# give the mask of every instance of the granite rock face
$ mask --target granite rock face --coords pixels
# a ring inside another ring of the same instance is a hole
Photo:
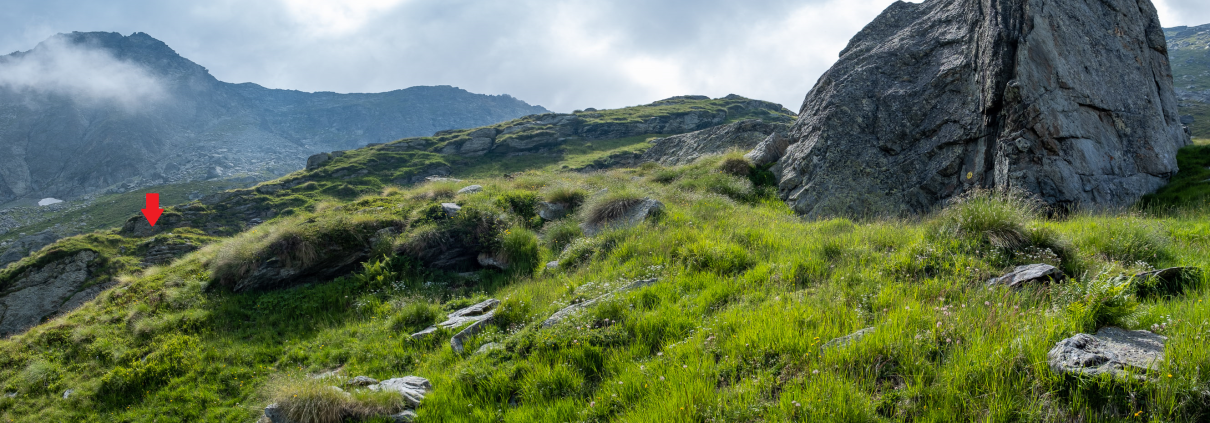
[[[20,333],[42,322],[45,318],[73,310],[91,299],[110,286],[109,284],[100,284],[89,287],[84,286],[89,279],[92,272],[90,267],[99,255],[92,251],[82,251],[38,268],[31,268],[21,273],[0,287],[0,337],[6,337]]]
[[[774,170],[779,175],[779,194],[799,212],[809,216],[844,215],[895,215],[927,211],[950,197],[978,188],[1018,188],[1036,194],[1051,206],[1123,206],[1164,185],[1177,170],[1175,151],[1191,142],[1180,123],[1165,39],[1154,7],[1149,0],[932,0],[921,3],[896,2],[852,39],[835,66],[825,74],[807,96],[791,133],[792,144]]]
[[[775,132],[785,132],[789,125],[778,123],[768,123],[758,119],[748,119],[724,125],[684,134],[652,140],[653,146],[642,155],[642,162],[657,162],[666,166],[671,166],[688,164],[703,156],[721,154],[733,149],[748,151],[752,149]]]
[[[49,229],[36,234],[24,236],[13,242],[0,256],[0,269],[11,263],[16,262],[29,255],[53,243],[60,237]]]

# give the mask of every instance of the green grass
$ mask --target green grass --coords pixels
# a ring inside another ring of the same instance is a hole
[[[268,402],[304,397],[299,409],[323,411],[396,406],[385,397],[334,398],[303,376],[339,368],[341,377],[365,375],[381,379],[415,374],[431,379],[435,388],[418,411],[423,422],[604,421],[665,422],[747,421],[1203,421],[1210,416],[1204,392],[1210,376],[1210,352],[1203,347],[1210,330],[1210,282],[1204,274],[1175,296],[1143,297],[1116,276],[1155,267],[1183,265],[1210,269],[1210,210],[1193,208],[1177,214],[1080,214],[1056,220],[1028,211],[1014,197],[978,196],[935,215],[910,220],[804,221],[752,180],[720,173],[718,157],[669,170],[656,166],[594,174],[528,172],[513,179],[473,178],[485,191],[453,198],[465,209],[489,211],[507,224],[508,233],[493,233],[529,266],[563,256],[559,269],[466,275],[426,270],[400,249],[381,250],[352,276],[286,290],[235,294],[211,287],[211,263],[235,242],[258,242],[251,235],[212,245],[171,266],[142,271],[78,310],[0,343],[0,391],[18,393],[14,398],[0,396],[0,421],[112,421],[117,422],[252,421]],[[1056,375],[1046,366],[1046,352],[1060,339],[1107,324],[1157,331],[1169,337],[1166,359],[1150,381],[1080,380]],[[581,217],[542,224],[537,235],[522,227],[533,221],[510,206],[522,191],[540,198],[568,189],[657,198],[668,207],[659,219],[585,239],[572,228]],[[406,189],[386,188],[349,200],[315,200],[315,222],[346,215],[418,220],[413,232],[435,227],[420,214],[444,185],[428,184]],[[467,352],[493,341],[505,348],[484,354],[455,354],[448,345],[451,330],[416,341],[406,334],[487,297],[503,300],[501,320],[467,342]],[[1011,267],[1039,260],[1051,261],[1072,272],[1072,281],[1052,288],[1030,287],[1019,291],[986,289],[983,282]],[[564,323],[543,330],[539,323],[569,303],[595,298],[637,279],[658,278],[658,283],[599,302]],[[825,351],[823,343],[866,327],[877,329],[857,342]],[[260,230],[301,224],[282,218]]]
[[[127,193],[100,196],[81,209],[59,212],[50,212],[40,211],[41,214],[50,214],[48,218],[27,226],[16,228],[0,237],[0,241],[16,239],[22,233],[35,233],[57,226],[64,226],[73,228],[85,233],[119,226],[133,214],[138,214],[140,209],[145,208],[145,193],[160,193],[161,208],[189,202],[189,196],[195,192],[204,195],[235,188],[240,188],[242,184],[225,181],[203,181],[153,187]]]
[[[1141,203],[1152,209],[1161,210],[1193,208],[1204,208],[1210,201],[1210,146],[1205,139],[1196,140],[1193,146],[1185,147],[1179,151],[1177,157],[1179,172],[1174,176],[1169,184],[1155,193],[1144,197]]]

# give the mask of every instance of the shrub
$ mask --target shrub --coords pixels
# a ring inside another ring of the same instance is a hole
[[[613,193],[607,194],[600,199],[593,202],[586,210],[584,217],[585,222],[591,225],[596,225],[607,222],[613,221],[625,216],[629,210],[643,201],[641,197],[628,193]]]
[[[270,384],[268,388],[273,402],[277,403],[283,413],[292,421],[300,423],[339,423],[350,420],[359,421],[378,416],[393,414],[402,410],[402,403],[395,392],[356,390],[348,394],[333,388],[331,380],[298,377],[298,378],[281,379]]]
[[[1038,202],[1015,192],[996,192],[984,190],[976,190],[958,197],[947,207],[940,212],[931,224],[935,228],[932,232],[937,239],[952,237],[971,239],[1000,248],[1011,250],[1026,246],[1029,240],[1026,225],[1039,216]]]
[[[582,236],[582,231],[576,222],[568,219],[558,221],[549,223],[543,231],[543,239],[549,250],[557,254],[561,252],[575,239]]]
[[[573,211],[581,206],[588,197],[588,193],[582,189],[561,187],[552,190],[545,195],[546,202],[560,204],[564,205]]]
[[[501,253],[510,267],[510,272],[518,274],[531,274],[539,267],[541,260],[541,255],[537,237],[534,233],[523,228],[515,227],[502,233]]]
[[[523,223],[531,227],[535,227],[540,224],[541,220],[537,213],[537,204],[539,201],[538,195],[530,191],[518,190],[512,190],[502,194],[496,199],[495,203],[496,207],[512,213],[520,218]]]
[[[727,242],[713,242],[701,240],[677,248],[672,255],[685,264],[690,269],[697,271],[713,272],[722,275],[728,275],[742,272],[755,265],[755,261],[746,250],[734,244]]]
[[[1138,305],[1132,294],[1131,280],[1129,278],[1109,277],[1107,273],[1102,273],[1085,282],[1074,281],[1066,285],[1062,292],[1056,298],[1061,303],[1066,303],[1065,307],[1072,318],[1085,332],[1092,333],[1104,326],[1123,326],[1128,318],[1134,315]]]
[[[1075,237],[1076,244],[1089,254],[1095,255],[1130,266],[1142,263],[1155,266],[1172,258],[1169,239],[1156,228],[1132,217],[1118,217],[1106,222],[1094,221],[1088,222]]]
[[[411,333],[424,329],[437,323],[443,313],[438,306],[422,301],[413,301],[406,304],[395,314],[390,319],[390,327],[395,331]]]
[[[565,364],[559,363],[552,365],[540,365],[526,373],[521,382],[520,396],[523,400],[537,402],[547,400],[563,398],[576,395],[580,387],[584,385],[584,379],[579,373]]]
[[[753,173],[753,166],[749,160],[740,156],[729,156],[722,161],[718,166],[718,170],[723,173],[742,178],[747,178]]]
[[[513,326],[520,326],[529,322],[532,311],[532,305],[524,300],[513,297],[510,297],[503,300],[497,309],[494,320],[497,325],[503,328],[507,329]]]

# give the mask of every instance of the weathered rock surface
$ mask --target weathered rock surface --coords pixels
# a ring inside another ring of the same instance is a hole
[[[790,140],[785,131],[776,131],[768,136],[749,152],[744,156],[757,167],[766,166],[778,162],[784,155],[790,144]]]
[[[324,152],[325,153],[318,153],[309,157],[306,163],[305,170],[309,170],[308,171],[317,169],[321,167],[328,162],[332,160],[332,155],[328,153]]]
[[[9,245],[7,250],[0,254],[0,270],[7,265],[18,261],[54,242],[60,237],[49,229],[35,234],[26,236],[19,238]]]
[[[468,194],[477,193],[483,191],[483,187],[480,185],[470,185],[459,190],[456,194]]]
[[[460,210],[462,210],[460,206],[454,203],[442,203],[441,207],[448,217],[455,217]]]
[[[1080,334],[1058,342],[1048,354],[1049,366],[1055,371],[1061,373],[1096,377],[1106,373],[1117,377],[1126,376],[1129,371],[1139,377],[1148,371],[1157,369],[1164,359],[1164,352],[1166,337],[1147,331],[1128,331],[1119,328],[1109,327],[1098,331],[1096,335]]]
[[[493,317],[495,312],[495,308],[499,305],[499,301],[495,299],[489,299],[480,303],[461,309],[449,314],[446,320],[442,322],[411,335],[412,338],[421,338],[437,331],[438,327],[445,328],[455,328],[489,319]]]
[[[724,153],[730,150],[748,151],[755,147],[772,134],[779,131],[786,132],[790,126],[780,123],[768,123],[758,119],[749,119],[698,131],[652,140],[653,146],[643,153],[642,161],[656,162],[668,166],[689,164],[701,157],[711,155]]]
[[[651,279],[641,280],[635,281],[627,285],[604,294],[590,300],[570,305],[560,310],[544,321],[540,326],[544,328],[553,326],[577,314],[581,311],[595,304],[609,299],[626,292],[655,284],[658,280],[656,277]]]
[[[1063,281],[1067,276],[1059,269],[1047,264],[1032,264],[1017,267],[1012,271],[1000,277],[990,279],[987,283],[988,286],[994,286],[1001,285],[1013,288],[1018,288],[1030,284],[1038,283],[1047,284]]]
[[[424,397],[432,388],[430,381],[424,378],[416,376],[408,376],[401,378],[396,378],[383,381],[376,385],[370,385],[368,388],[372,390],[379,390],[399,393],[408,404],[413,408],[419,406]]]
[[[289,262],[275,256],[256,264],[252,271],[240,279],[233,281],[223,281],[235,292],[264,291],[329,280],[348,274],[357,269],[368,257],[370,245],[367,243],[360,246],[330,244],[313,246],[314,259],[304,262]]]
[[[615,220],[593,224],[585,222],[580,225],[581,229],[586,236],[594,236],[607,229],[614,228],[621,228],[634,226],[639,224],[649,217],[664,210],[664,205],[657,200],[646,198],[629,209],[623,217]]]
[[[905,214],[929,210],[943,200],[976,188],[1018,188],[1037,195],[1051,206],[1124,206],[1166,184],[1177,169],[1175,152],[1190,141],[1180,125],[1165,41],[1155,9],[1149,0],[935,0],[922,3],[896,2],[851,40],[838,61],[807,95],[791,134],[792,144],[775,169],[780,181],[779,194],[799,212],[808,216]]]
[[[188,241],[182,242],[167,242],[159,243],[153,240],[148,243],[150,244],[142,262],[143,266],[152,265],[164,265],[186,254],[197,250],[200,247]]]
[[[99,255],[92,251],[82,251],[71,256],[60,259],[38,268],[28,269],[0,286],[0,337],[6,337],[23,332],[39,323],[46,318],[73,310],[94,297],[110,285],[100,284],[84,289],[84,284],[88,281],[92,271],[90,267]]]

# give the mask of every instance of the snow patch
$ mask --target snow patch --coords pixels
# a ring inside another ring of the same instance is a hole
[[[39,207],[40,206],[47,206],[55,204],[61,203],[64,201],[59,199],[51,198],[44,198],[38,202]]]

